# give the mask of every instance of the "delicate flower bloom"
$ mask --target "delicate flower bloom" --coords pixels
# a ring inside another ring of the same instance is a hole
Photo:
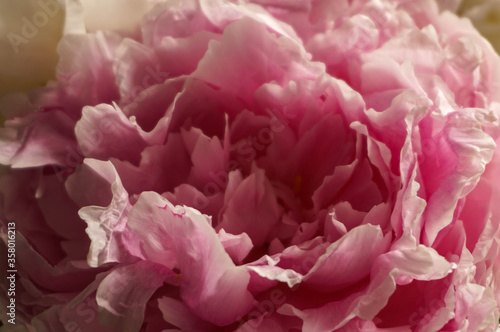
[[[141,19],[109,21],[98,29],[90,27],[103,21],[89,14],[96,3],[68,1],[65,34],[60,43],[57,80],[28,95],[9,98],[6,127],[0,131],[0,162],[12,168],[1,180],[1,220],[16,220],[18,234],[19,324],[38,331],[163,331],[337,331],[495,331],[499,322],[498,255],[500,239],[500,197],[499,102],[500,58],[469,22],[444,9],[455,9],[450,3],[427,0],[287,1],[262,0],[248,1],[184,0],[180,1],[126,2]],[[112,11],[113,1],[102,12]]]

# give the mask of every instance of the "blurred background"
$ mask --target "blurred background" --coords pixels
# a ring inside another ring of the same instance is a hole
[[[55,70],[57,62],[57,44],[62,35],[64,14],[62,8],[57,1],[37,0],[0,0],[0,97],[8,93],[28,91],[32,88],[45,85],[48,80],[55,78]]]
[[[500,53],[500,0],[463,0],[458,10],[458,15],[468,17],[485,38],[486,37],[492,44],[495,47],[496,51]]]

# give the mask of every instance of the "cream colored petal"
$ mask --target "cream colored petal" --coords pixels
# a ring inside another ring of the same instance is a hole
[[[132,33],[138,30],[143,17],[146,12],[152,8],[157,1],[153,0],[81,0],[84,8],[84,20],[87,32],[93,32],[99,30],[108,30]]]
[[[55,78],[55,69],[58,59],[56,50],[57,44],[61,37],[64,16],[62,7],[56,0],[26,0],[22,1],[0,1],[0,97],[8,93],[19,91],[27,91],[35,87],[44,85],[49,80]]]

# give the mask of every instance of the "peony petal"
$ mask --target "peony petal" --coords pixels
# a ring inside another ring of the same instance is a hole
[[[265,30],[264,26],[252,20],[245,18],[228,26],[224,31],[223,37],[221,42],[212,41],[205,56],[200,62],[197,69],[192,76],[214,85],[242,98],[247,101],[251,101],[254,90],[264,83],[274,80],[283,85],[292,78],[315,78],[320,72],[322,68],[307,62],[306,55],[303,50],[291,41],[283,37],[278,39]],[[255,58],[262,59],[255,62]]]
[[[298,316],[304,320],[303,330],[311,331],[330,331],[340,327],[356,316],[370,321],[385,305],[396,287],[395,278],[402,275],[406,275],[423,280],[429,280],[442,278],[450,272],[452,265],[434,251],[424,246],[420,246],[415,249],[411,250],[389,252],[378,257],[373,265],[370,286],[361,293],[354,293],[340,301],[328,303],[320,308],[301,310],[286,304],[280,312],[286,312]]]
[[[75,126],[75,131],[79,145],[83,153],[86,157],[104,160],[114,157],[122,160],[126,160],[137,163],[141,151],[145,148],[146,144],[141,137],[136,127],[128,120],[120,109],[116,106],[102,104],[95,107],[85,107],[82,113],[82,117]]]
[[[147,147],[142,151],[140,164],[136,166],[128,161],[124,161],[113,158],[111,160],[118,173],[123,180],[123,185],[129,194],[139,194],[144,191],[153,190],[157,192],[171,191],[176,187],[186,181],[191,167],[191,163],[189,159],[189,155],[183,145],[183,141],[180,134],[170,134],[164,145]]]
[[[2,134],[7,140],[0,141],[0,162],[17,168],[34,167],[53,164],[57,165],[66,166],[68,159],[69,151],[75,151],[76,149],[74,134],[72,129],[74,125],[74,121],[61,111],[56,110],[54,111],[33,113],[25,117],[12,119],[6,123],[7,127],[1,129]]]
[[[229,254],[235,264],[240,264],[243,260],[249,253],[253,246],[252,242],[250,238],[246,233],[242,233],[238,235],[234,235],[229,233],[226,233],[224,229],[221,229],[218,233],[219,239],[224,247],[225,251]]]
[[[161,64],[169,74],[173,76],[188,75],[195,71],[199,62],[205,54],[212,39],[220,41],[220,35],[209,31],[199,31],[188,37],[182,38],[176,38],[168,36],[163,38],[156,51],[157,55],[161,60]]]
[[[138,241],[130,231],[127,225],[127,218],[131,209],[128,194],[123,187],[120,179],[110,161],[104,162],[90,159],[86,159],[85,164],[92,168],[96,173],[109,180],[113,197],[110,203],[107,207],[97,206],[87,206],[79,210],[79,215],[88,225],[86,231],[91,241],[91,246],[88,255],[88,262],[90,266],[95,267],[111,262],[127,261],[131,254],[135,256],[141,257],[138,247]]]
[[[140,331],[143,321],[146,304],[154,292],[162,285],[165,278],[170,272],[165,267],[145,261],[140,261],[136,263],[119,267],[111,271],[102,281],[98,286],[96,297],[98,306],[106,310],[100,313],[100,323],[106,327],[134,332]]]
[[[247,233],[255,247],[259,247],[267,241],[273,236],[274,228],[277,224],[280,218],[282,212],[277,203],[274,191],[265,176],[263,170],[255,169],[253,173],[239,184],[234,192],[226,203],[222,213],[222,219],[217,228],[233,234]],[[229,181],[233,180],[230,176]],[[232,186],[229,182],[228,186]]]
[[[321,291],[334,291],[352,284],[354,284],[369,275],[370,269],[376,258],[386,252],[389,246],[390,236],[384,236],[379,226],[375,226],[368,224],[354,228],[340,239],[327,248],[326,252],[320,257],[312,268],[304,278],[303,283]]]
[[[151,192],[142,193],[130,214],[128,224],[136,235],[143,240],[143,247],[146,257],[155,262],[180,270],[180,286],[181,296],[190,309],[200,317],[216,325],[223,325],[228,324],[240,318],[249,310],[253,298],[247,290],[248,281],[250,277],[245,268],[235,266],[220,242],[207,217],[188,207],[175,207],[158,194]]]
[[[159,308],[163,315],[164,320],[169,323],[179,328],[184,331],[191,331],[195,332],[200,331],[211,331],[215,330],[215,327],[208,323],[202,320],[198,317],[182,302],[178,300],[171,298],[167,297],[163,297],[158,300]]]
[[[58,84],[60,102],[64,103],[66,110],[76,118],[80,117],[81,111],[84,106],[94,106],[103,103],[110,103],[117,100],[119,96],[112,69],[112,63],[115,51],[121,41],[121,37],[114,34],[98,32],[99,33],[86,35],[74,34],[66,35],[59,44],[58,51],[61,60],[58,64],[57,70]]]

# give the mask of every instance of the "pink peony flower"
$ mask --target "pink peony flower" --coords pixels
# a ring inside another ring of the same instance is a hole
[[[149,2],[136,11],[142,20],[110,22],[98,28],[85,6],[77,1],[67,2],[65,34],[59,45],[57,81],[26,95],[12,95],[1,101],[8,120],[0,132],[0,163],[11,167],[1,179],[2,250],[7,254],[10,224],[15,223],[16,271],[16,325],[28,331],[438,331],[496,331],[499,317],[500,188],[499,109],[500,58],[470,23],[445,10],[455,8],[454,4],[429,0],[282,1],[274,0],[235,1],[187,0]],[[10,300],[5,282],[0,305],[8,305]],[[0,316],[8,329],[9,315]]]

